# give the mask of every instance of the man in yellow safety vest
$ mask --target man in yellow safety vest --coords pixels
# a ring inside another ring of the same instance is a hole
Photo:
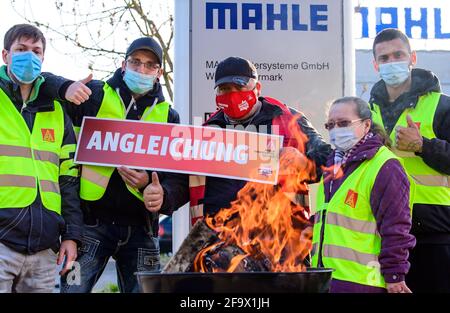
[[[41,68],[47,43],[44,36],[38,28],[27,24],[18,24],[9,29],[5,35],[2,56],[5,66],[0,67],[0,269],[0,292],[52,292],[54,288],[57,265],[66,262],[61,274],[66,273],[72,265],[77,253],[77,243],[81,242],[83,222],[78,192],[79,186],[78,168],[73,163],[75,148],[75,136],[70,118],[65,114],[60,104],[53,98],[45,95],[44,78],[41,74]]]
[[[139,292],[136,273],[140,271],[159,271],[158,214],[150,212],[144,205],[142,192],[146,186],[152,183],[160,187],[152,203],[155,207],[161,206],[163,199],[163,191],[159,181],[164,182],[167,173],[139,170],[123,167],[106,167],[83,165],[81,171],[80,194],[82,201],[82,208],[85,215],[85,232],[83,237],[82,248],[77,259],[80,264],[80,284],[73,284],[71,278],[76,269],[66,276],[62,276],[61,293],[90,292],[99,278],[110,256],[116,260],[119,288],[121,292]],[[83,116],[92,116],[100,118],[137,120],[166,123],[179,123],[179,115],[164,98],[159,78],[162,74],[163,50],[154,38],[142,37],[132,42],[127,51],[121,67],[117,69],[111,78],[106,81],[92,80],[91,75],[79,82],[60,84],[59,93],[72,103],[65,103],[65,108],[72,119],[75,128],[80,128]],[[61,77],[49,77],[48,80],[57,80]]]
[[[450,292],[450,145],[450,98],[441,92],[439,80],[432,72],[414,67],[417,59],[416,53],[412,51],[407,36],[397,29],[385,29],[376,36],[373,44],[374,66],[382,79],[375,84],[371,91],[370,104],[374,122],[382,125],[393,141],[396,155],[402,159],[403,163],[415,186],[412,215],[413,223],[411,232],[416,236],[417,244],[410,256],[411,268],[406,278],[406,282],[413,292]]]

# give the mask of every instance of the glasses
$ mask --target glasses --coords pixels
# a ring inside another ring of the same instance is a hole
[[[324,124],[324,125],[327,130],[331,130],[332,129],[337,125],[337,127],[347,127],[354,123],[358,121],[360,121],[363,119],[357,119],[353,120],[349,120],[333,121],[328,122]]]
[[[235,91],[247,91],[254,90],[256,87],[256,82],[258,82],[254,79],[250,79],[246,85],[241,85],[234,83],[225,83],[216,87],[216,94],[218,94],[218,95],[227,93]]]
[[[160,68],[159,64],[150,62],[145,63],[135,59],[128,59],[127,62],[132,66],[136,68],[138,68],[142,65],[144,65],[144,68],[148,70],[155,71],[159,70]]]

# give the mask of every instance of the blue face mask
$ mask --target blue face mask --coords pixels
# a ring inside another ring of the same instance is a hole
[[[395,62],[383,64],[379,64],[379,72],[381,77],[388,86],[394,87],[400,85],[406,81],[409,77],[410,73],[409,61],[403,61],[401,62]]]
[[[42,62],[40,58],[34,53],[30,51],[25,52],[20,52],[12,54],[11,60],[10,71],[19,82],[23,84],[30,84],[39,76],[41,72]]]
[[[125,71],[123,78],[125,83],[132,92],[138,94],[145,94],[153,89],[154,83],[158,75],[152,75],[144,74],[131,70],[127,68]]]

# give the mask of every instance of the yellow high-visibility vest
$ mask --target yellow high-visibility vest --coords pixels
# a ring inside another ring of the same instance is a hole
[[[335,269],[332,274],[333,278],[365,285],[385,288],[386,284],[380,270],[380,264],[378,260],[381,248],[381,238],[377,228],[376,220],[373,215],[370,203],[371,192],[376,178],[381,168],[389,160],[398,158],[387,148],[382,146],[372,159],[364,161],[354,172],[349,175],[335,193],[328,203],[325,202],[324,185],[322,178],[317,194],[317,211],[315,218],[313,233],[312,266],[318,267],[319,253],[322,259],[323,266]]]
[[[426,164],[421,157],[412,152],[407,152],[394,149],[394,153],[403,160],[405,168],[415,185],[415,194],[413,199],[413,203],[422,204],[429,204],[450,206],[450,176],[446,175],[435,170]],[[420,97],[415,108],[408,108],[402,113],[390,135],[392,142],[395,143],[395,127],[400,126],[407,127],[407,120],[406,116],[409,114],[414,122],[418,125],[421,135],[426,138],[431,139],[436,138],[433,128],[434,117],[438,106],[441,94],[437,92],[431,92]],[[373,103],[373,121],[378,124],[384,126],[381,114],[380,108],[377,104]]]
[[[0,88],[0,208],[25,208],[35,201],[38,190],[44,207],[61,215],[61,199],[59,183],[60,169],[60,158],[68,158],[69,153],[74,151],[74,145],[62,146],[64,134],[64,115],[61,105],[54,100],[54,111],[36,113],[32,133],[22,116],[7,95]],[[73,172],[72,168],[67,168],[67,172]]]

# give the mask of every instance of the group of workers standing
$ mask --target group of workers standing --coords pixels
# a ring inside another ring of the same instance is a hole
[[[163,50],[152,37],[137,38],[128,48],[122,64],[107,81],[92,80],[91,75],[80,82],[41,72],[46,46],[45,37],[37,27],[21,23],[9,29],[5,36],[2,57],[5,64],[0,71],[0,292],[53,292],[57,265],[63,264],[61,272],[61,292],[91,292],[111,257],[115,258],[120,292],[139,292],[136,271],[159,271],[158,214],[170,214],[189,201],[195,219],[214,214],[220,209],[229,207],[246,183],[241,180],[139,170],[122,167],[79,166],[73,162],[77,132],[84,116],[179,124],[179,115],[164,98],[159,80],[163,72]],[[256,69],[250,61],[239,57],[229,57],[218,64],[215,75],[215,84],[217,111],[204,123],[224,128],[228,125],[240,125],[253,131],[261,126],[270,133],[273,126],[281,126],[286,145],[293,134],[281,125],[286,118],[297,117],[296,126],[307,138],[304,148],[305,156],[316,164],[314,176],[319,185],[315,214],[310,221],[313,228],[311,266],[334,268],[330,292],[450,292],[450,98],[441,92],[438,78],[431,71],[415,68],[417,54],[411,49],[408,38],[398,29],[385,29],[376,36],[373,46],[374,66],[381,78],[372,88],[369,104],[358,97],[346,97],[334,100],[330,106],[325,124],[332,146],[327,143],[304,115],[275,99],[263,96]],[[308,195],[304,193],[296,198],[300,205],[308,206]]]

